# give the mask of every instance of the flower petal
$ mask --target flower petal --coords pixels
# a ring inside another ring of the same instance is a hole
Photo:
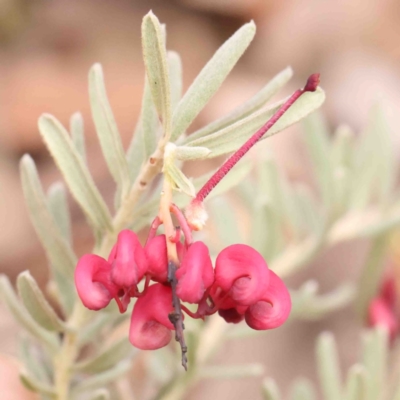
[[[268,267],[261,254],[251,247],[243,244],[235,244],[227,247],[220,252],[216,260],[215,277],[215,285],[224,291],[229,293],[231,297],[237,304],[244,305],[249,305],[253,304],[259,300],[268,287],[269,281]]]
[[[214,280],[214,272],[208,248],[202,241],[192,243],[184,257],[180,267],[176,272],[178,283],[176,292],[180,299],[186,302],[193,303],[198,303],[202,298],[206,289],[208,289],[212,284]]]
[[[98,310],[106,307],[117,292],[117,288],[111,283],[110,278],[111,265],[104,259],[94,254],[87,254],[80,258],[80,259],[75,270],[75,283],[79,297],[84,305],[91,310]]]
[[[283,324],[289,316],[291,309],[291,300],[289,292],[282,280],[272,271],[269,271],[270,277],[270,283],[265,294],[263,296],[258,302],[250,306],[245,314],[246,323],[252,328],[258,330],[274,329]]]
[[[172,302],[172,291],[170,287],[158,283],[149,287],[143,297],[138,298],[132,313],[129,336],[130,342],[136,347],[143,350],[154,350],[165,346],[170,342],[172,335],[171,331],[174,330],[173,324],[169,321],[168,314],[173,311]]]
[[[116,247],[112,251],[109,258],[112,264],[111,278],[114,283],[122,288],[128,288],[135,285],[140,281],[147,270],[147,261],[145,253],[135,233],[129,230],[124,230],[119,233]],[[110,258],[114,255],[114,259]]]
[[[393,311],[387,303],[386,299],[381,297],[375,297],[371,302],[369,306],[368,313],[369,324],[372,326],[382,326],[387,329],[389,333],[392,340],[396,337],[399,327],[396,317]]]

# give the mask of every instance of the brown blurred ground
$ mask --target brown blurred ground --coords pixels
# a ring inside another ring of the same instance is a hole
[[[323,109],[331,124],[348,123],[357,130],[363,125],[370,106],[378,98],[383,98],[389,106],[389,121],[392,128],[394,143],[399,144],[397,128],[400,113],[396,112],[400,104],[400,3],[394,0],[344,1],[295,0],[284,2],[261,0],[242,1],[238,0],[124,1],[68,0],[46,1],[0,0],[0,219],[3,223],[0,239],[0,270],[13,278],[22,270],[29,268],[43,285],[47,279],[46,262],[25,211],[18,176],[18,159],[25,152],[31,153],[37,161],[45,187],[60,177],[41,141],[36,125],[37,118],[43,112],[51,112],[66,125],[71,114],[79,110],[84,114],[89,164],[103,194],[111,202],[114,188],[101,156],[90,115],[87,91],[87,71],[94,62],[102,62],[104,69],[108,94],[125,144],[129,142],[140,107],[144,72],[140,48],[140,24],[142,16],[151,8],[168,27],[168,47],[179,52],[183,60],[185,88],[189,84],[220,44],[243,23],[253,18],[256,22],[258,31],[254,42],[220,91],[194,124],[200,126],[225,113],[250,96],[274,74],[289,64],[295,69],[295,78],[284,94],[301,84],[306,76],[315,71],[322,72],[322,85],[327,92],[327,101]],[[311,355],[315,337],[321,330],[332,329],[339,336],[344,364],[355,360],[356,325],[352,311],[345,311],[320,322],[298,323],[267,334],[263,339],[226,343],[218,357],[219,362],[260,361],[266,364],[268,373],[284,386],[297,375],[316,376]],[[337,249],[322,257],[303,278],[312,276],[322,281],[324,289],[333,288],[333,282],[356,277],[364,255],[364,247],[352,245]],[[269,146],[292,179],[309,179],[309,168],[304,157],[299,129],[295,127],[262,145]],[[199,385],[190,399],[218,398],[223,399],[257,398],[257,382],[251,379],[226,383],[212,381]],[[92,240],[82,216],[75,203],[71,202],[76,248],[79,255],[90,248]],[[0,351],[15,355],[15,324],[0,305]],[[326,274],[334,268],[337,274]]]

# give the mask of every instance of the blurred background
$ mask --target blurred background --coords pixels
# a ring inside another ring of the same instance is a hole
[[[398,132],[400,93],[400,2],[393,0],[338,0],[332,1],[310,0],[158,0],[0,0],[0,219],[3,225],[0,234],[0,272],[9,274],[13,279],[22,270],[29,269],[42,285],[46,283],[47,269],[45,257],[29,221],[22,196],[18,173],[18,160],[25,153],[30,153],[37,163],[45,187],[60,177],[40,137],[37,127],[37,119],[43,111],[53,114],[64,124],[68,126],[70,116],[77,110],[84,115],[89,165],[101,191],[111,205],[114,188],[102,157],[91,120],[87,88],[87,73],[92,64],[99,62],[103,65],[108,94],[125,146],[129,143],[139,113],[143,86],[144,68],[141,56],[140,27],[142,17],[152,8],[161,21],[167,24],[168,48],[180,52],[183,63],[185,89],[219,46],[241,25],[253,18],[258,28],[255,39],[222,88],[194,123],[192,129],[199,127],[224,114],[251,96],[275,74],[290,64],[296,75],[280,97],[301,86],[308,75],[320,71],[327,98],[322,110],[332,127],[345,122],[359,133],[365,124],[370,107],[378,99],[383,99],[396,150],[400,144]],[[323,330],[333,330],[338,337],[344,367],[357,357],[358,327],[351,310],[336,313],[323,321],[290,324],[261,338],[238,342],[228,341],[217,356],[217,361],[234,363],[259,361],[265,363],[267,374],[275,378],[282,387],[299,374],[314,378],[316,374],[313,357],[314,338]],[[354,243],[326,253],[309,269],[298,278],[298,282],[311,275],[319,280],[324,291],[332,288],[345,277],[356,279],[366,253],[365,243]],[[265,142],[258,151],[269,148],[292,180],[311,181],[309,164],[302,144],[300,125]],[[258,399],[259,381],[255,378],[226,383],[219,381],[208,381],[197,386],[188,398],[197,400],[209,398],[228,399]],[[74,201],[70,201],[74,225],[74,243],[78,256],[91,249],[92,237],[83,217]],[[0,304],[0,353],[16,355],[15,334],[17,327],[8,312]]]

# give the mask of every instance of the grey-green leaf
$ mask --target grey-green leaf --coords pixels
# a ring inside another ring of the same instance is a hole
[[[204,159],[208,157],[210,153],[210,150],[204,147],[179,146],[177,146],[174,151],[176,159],[181,161],[196,160]]]
[[[130,362],[124,361],[118,364],[110,369],[83,380],[79,383],[75,385],[71,391],[71,393],[73,396],[84,392],[96,389],[109,383],[114,381],[119,378],[126,373],[127,373],[130,367]]]
[[[146,76],[145,82],[140,119],[143,141],[144,159],[148,159],[155,150],[157,145],[159,124],[157,113],[153,101],[152,95],[150,91],[149,81]]]
[[[322,391],[326,400],[337,400],[342,398],[342,390],[340,373],[340,369],[335,339],[331,333],[325,332],[320,335],[317,342],[317,358],[318,370]]]
[[[199,138],[220,130],[235,123],[240,120],[254,113],[264,107],[267,102],[289,81],[293,74],[292,68],[287,67],[270,80],[263,88],[247,101],[233,110],[232,112],[227,115],[222,117],[217,120],[194,132],[189,136],[193,140]]]
[[[68,329],[67,328],[63,321],[59,318],[42,293],[35,280],[27,270],[18,275],[17,284],[19,294],[25,307],[36,322],[44,328],[48,330],[62,332]]]
[[[49,188],[47,194],[47,200],[49,209],[51,213],[56,224],[60,230],[63,237],[67,242],[67,243],[71,244],[72,239],[71,234],[71,221],[69,212],[66,192],[64,184],[61,182],[54,182]]]
[[[281,395],[278,387],[275,381],[271,378],[268,378],[263,381],[262,386],[262,391],[263,399],[266,400],[281,400]]]
[[[72,277],[77,259],[70,246],[62,235],[62,231],[56,224],[52,214],[47,206],[47,200],[43,192],[34,162],[30,156],[26,155],[21,159],[20,167],[22,186],[25,199],[28,207],[31,220],[52,266],[62,275]]]
[[[178,53],[173,51],[168,51],[167,54],[168,67],[170,80],[171,98],[171,104],[172,112],[176,106],[179,102],[182,96],[183,81],[182,72],[182,66],[181,59]]]
[[[170,88],[168,65],[165,44],[160,23],[156,16],[151,11],[143,18],[142,27],[142,44],[145,67],[154,103],[158,112],[164,128],[164,133],[167,139],[169,138],[171,126],[171,111]]]
[[[172,122],[172,132],[171,141],[175,141],[180,135],[184,133],[199,113],[215,93],[244,52],[254,37],[256,29],[253,21],[244,25],[221,46],[195,79],[177,106],[174,112]]]
[[[126,193],[130,185],[128,166],[123,148],[119,131],[107,97],[102,68],[100,64],[95,64],[91,69],[89,73],[89,89],[91,110],[97,133],[103,153],[109,169],[116,183],[123,188],[122,194]]]
[[[363,336],[363,363],[369,375],[370,381],[368,395],[368,400],[373,400],[378,399],[380,395],[386,387],[387,368],[388,360],[388,332],[383,327],[379,327],[367,332]]]
[[[55,334],[51,333],[44,329],[36,322],[32,318],[28,312],[21,305],[7,276],[3,275],[0,275],[0,292],[3,300],[14,317],[19,323],[23,327],[34,337],[47,346],[52,352],[56,351],[58,344]]]
[[[299,378],[301,379],[298,379],[293,383],[291,393],[290,400],[316,400],[316,393],[313,385],[312,382],[304,378]]]
[[[346,389],[345,400],[368,400],[369,384],[370,377],[364,366],[359,364],[356,364],[350,368],[348,375]]]
[[[181,143],[188,146],[201,146],[209,148],[211,151],[209,158],[214,157],[234,151],[238,148],[269,120],[275,112],[279,109],[283,102],[281,102],[265,110],[258,111],[243,119],[235,123],[209,135],[196,139],[192,140],[190,135]],[[316,92],[308,92],[303,94],[263,137],[264,139],[277,133],[300,120],[321,106],[325,98],[325,94],[321,88],[317,88]]]
[[[39,120],[39,129],[46,144],[55,161],[63,175],[72,194],[81,207],[91,224],[97,231],[102,232],[112,229],[111,215],[103,199],[100,194],[86,165],[75,148],[72,141],[67,132],[60,122],[50,115],[44,113]]]
[[[22,383],[28,390],[39,393],[43,395],[48,395],[52,397],[52,398],[55,397],[56,393],[54,389],[50,386],[46,384],[41,382],[36,378],[29,375],[25,372],[21,372],[20,375],[20,379]]]
[[[85,137],[84,139],[84,123],[82,115],[80,112],[76,112],[71,116],[70,121],[70,131],[72,140],[75,147],[82,159],[86,162]]]
[[[325,121],[320,113],[314,113],[305,119],[304,118],[305,133],[304,137],[308,152],[313,165],[313,170],[315,171],[317,180],[324,203],[329,207],[332,201],[334,190],[332,171],[333,167],[330,156],[330,146],[329,133]]]
[[[116,364],[123,360],[131,357],[134,353],[134,349],[127,338],[124,338],[115,342],[110,346],[98,354],[91,358],[80,362],[74,365],[74,369],[77,371],[92,373],[98,373],[107,370],[112,367]]]

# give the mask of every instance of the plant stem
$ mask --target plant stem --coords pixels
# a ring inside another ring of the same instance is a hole
[[[71,370],[79,351],[79,346],[77,342],[77,336],[80,328],[86,320],[88,315],[88,310],[82,305],[80,301],[76,301],[74,309],[68,324],[72,329],[65,334],[62,346],[54,361],[55,367],[55,390],[57,400],[69,400],[69,395],[71,376]]]

